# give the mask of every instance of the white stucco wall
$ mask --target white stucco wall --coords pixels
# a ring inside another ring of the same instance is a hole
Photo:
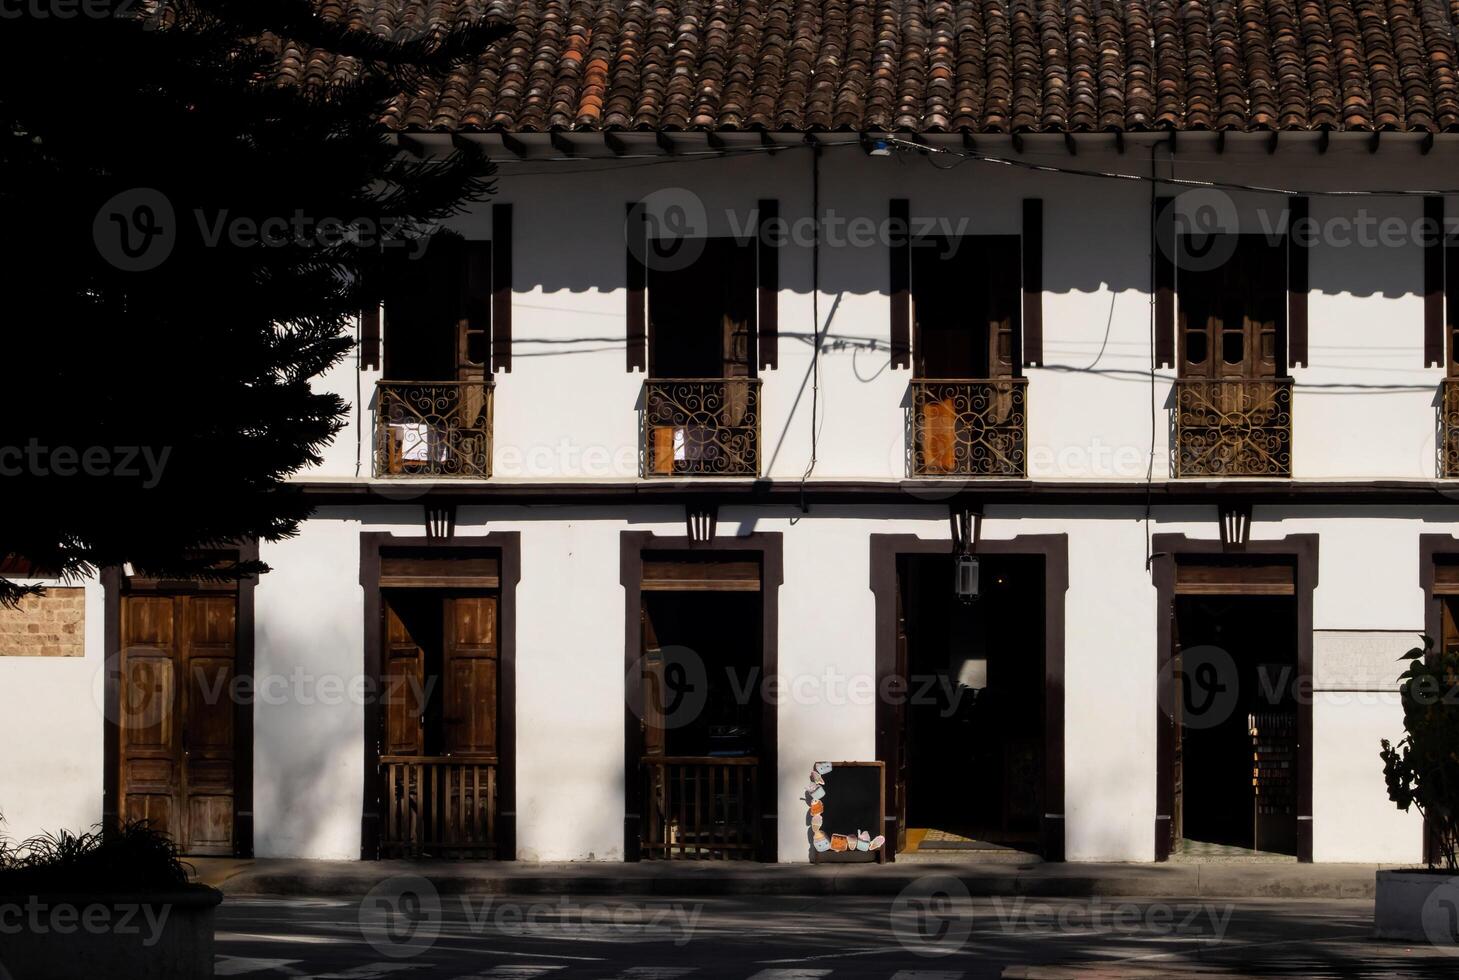
[[[103,599],[98,581],[85,581],[85,657],[0,656],[0,756],[0,835],[16,842],[43,832],[90,830],[102,820],[103,660]],[[27,584],[59,585],[64,583],[38,580],[19,580]]]
[[[514,530],[522,534],[522,578],[517,590],[518,856],[527,860],[616,860],[622,858],[624,598],[619,581],[619,534],[627,529],[682,535],[682,515],[672,508],[643,508],[625,516],[605,508],[472,508],[458,514],[458,536]],[[1145,569],[1142,511],[1111,507],[1072,514],[1057,508],[990,507],[982,528],[986,540],[1049,532],[1069,535],[1070,583],[1066,599],[1066,848],[1070,860],[1150,861],[1155,809],[1156,595]],[[1415,861],[1421,856],[1418,823],[1390,807],[1383,789],[1376,740],[1398,734],[1402,722],[1385,672],[1422,619],[1416,535],[1436,529],[1411,511],[1353,516],[1313,512],[1258,512],[1255,538],[1319,533],[1319,583],[1315,597],[1314,844],[1317,860]],[[926,504],[895,508],[817,507],[792,526],[787,511],[728,507],[720,513],[720,533],[782,532],[785,582],[780,591],[779,657],[784,696],[778,710],[780,860],[806,859],[800,795],[810,763],[821,758],[875,757],[875,703],[848,693],[850,683],[876,676],[868,535],[899,532],[946,540],[945,508]],[[358,854],[363,708],[286,704],[257,708],[255,839],[260,856],[352,857]],[[297,540],[265,550],[276,569],[257,590],[258,663],[281,671],[298,662],[354,676],[362,669],[363,595],[358,583],[359,531],[420,535],[417,507],[321,513]],[[1151,531],[1214,538],[1215,508],[1155,508]],[[1366,641],[1355,646],[1341,639],[1356,629]],[[1347,564],[1354,554],[1370,555],[1364,566]]]

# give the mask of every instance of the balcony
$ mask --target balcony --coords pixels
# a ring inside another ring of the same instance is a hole
[[[944,476],[1023,478],[1026,474],[1026,410],[1027,378],[1001,379],[912,380],[909,429],[910,473],[913,477]]]
[[[1174,476],[1179,477],[1287,477],[1291,475],[1292,439],[1291,380],[1226,380],[1180,379],[1176,381]]]
[[[378,382],[374,447],[374,472],[377,477],[484,478],[491,476],[493,400],[493,386],[489,381],[455,382],[405,382],[384,381]]]
[[[642,474],[645,478],[677,476],[759,476],[760,467],[760,379],[737,379],[655,379],[644,381],[642,420]]]
[[[1438,449],[1440,476],[1446,478],[1459,477],[1459,379],[1445,379],[1442,383],[1442,399],[1439,418]]]

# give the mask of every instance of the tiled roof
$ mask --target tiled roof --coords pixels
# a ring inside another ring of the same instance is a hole
[[[426,130],[833,130],[991,133],[1138,130],[1459,130],[1459,60],[1454,39],[1459,0],[1324,0],[592,0],[317,0],[325,15],[382,33],[413,34],[436,24],[488,17],[511,25],[512,31],[469,65],[397,102],[386,121],[396,128]],[[316,84],[349,73],[349,64],[322,53],[283,48],[283,74],[290,80]]]

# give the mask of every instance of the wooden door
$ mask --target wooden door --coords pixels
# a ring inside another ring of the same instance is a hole
[[[126,821],[145,820],[169,834],[186,855],[233,855],[236,766],[234,679],[236,663],[236,597],[230,594],[197,595],[133,595],[122,599],[120,758],[121,815]]]
[[[445,613],[443,664],[444,669],[443,688],[444,707],[443,726],[443,746],[446,756],[495,756],[497,750],[498,684],[497,605],[495,596],[448,597],[443,602]]]
[[[1183,378],[1222,380],[1271,380],[1281,376],[1284,358],[1283,347],[1286,308],[1285,255],[1282,243],[1259,235],[1229,235],[1210,245],[1187,244],[1186,254],[1211,256],[1212,268],[1180,269],[1178,287],[1180,330],[1179,376]],[[1214,261],[1228,251],[1230,256],[1219,262]]]
[[[386,706],[381,752],[384,756],[424,755],[425,697],[425,650],[406,624],[400,613],[388,597],[383,603],[386,620],[386,639],[384,687]]]

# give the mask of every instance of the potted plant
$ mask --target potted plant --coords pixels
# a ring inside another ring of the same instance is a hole
[[[0,837],[0,976],[19,980],[111,976],[135,978],[213,977],[213,913],[222,896],[216,889],[189,883],[190,867],[179,860],[173,840],[145,823],[129,823],[114,832],[60,833],[40,835],[15,845]]]
[[[1409,665],[1399,679],[1406,735],[1395,745],[1383,739],[1381,755],[1389,797],[1401,811],[1416,808],[1424,818],[1429,842],[1426,869],[1378,871],[1376,888],[1375,925],[1378,937],[1452,945],[1459,944],[1459,864],[1455,860],[1459,841],[1459,650],[1434,651],[1431,638],[1423,637],[1423,646],[1409,651],[1403,658]]]

